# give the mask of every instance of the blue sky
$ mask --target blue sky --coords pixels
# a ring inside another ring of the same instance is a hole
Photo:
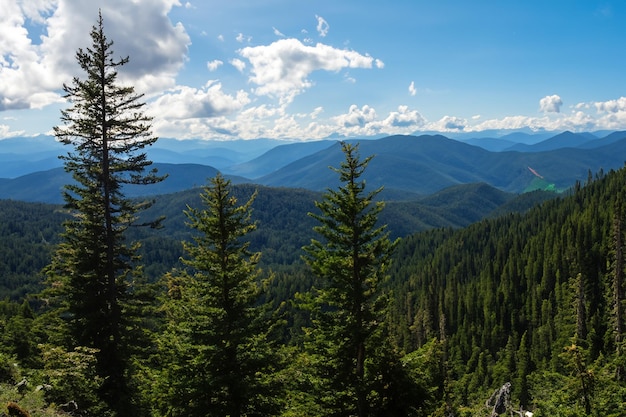
[[[131,84],[145,95],[146,111],[154,117],[153,132],[161,137],[217,139],[221,140],[265,138],[308,140],[339,136],[360,137],[440,131],[449,134],[523,128],[564,131],[626,130],[626,30],[626,1],[447,0],[429,1],[278,0],[180,1],[172,0],[109,0],[105,2],[74,0],[0,0],[0,64],[0,138],[47,133],[59,122],[60,109],[64,108],[61,86],[80,74],[73,57],[77,48],[90,46],[89,31],[101,6],[107,37],[115,42],[114,51],[121,56],[130,55],[130,64],[119,69],[120,82]]]

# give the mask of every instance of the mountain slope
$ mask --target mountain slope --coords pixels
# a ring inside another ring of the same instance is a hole
[[[584,144],[597,140],[596,137],[588,133],[575,133],[568,131],[564,132],[535,144],[528,145],[519,143],[508,148],[507,151],[532,152],[541,152],[555,150],[563,148],[577,148]]]
[[[65,172],[63,168],[56,168],[49,170],[32,173],[13,179],[0,179],[0,199],[9,199],[30,202],[41,202],[59,204],[63,202],[62,195],[63,186],[72,182],[71,175]],[[163,182],[151,185],[141,186],[137,185],[129,186],[126,192],[129,197],[154,195],[170,193],[204,185],[208,179],[215,176],[218,171],[213,167],[195,164],[166,164],[156,163],[151,166],[157,168],[159,175],[169,174]],[[235,183],[245,181],[238,178],[231,178]]]
[[[250,161],[225,168],[224,173],[241,176],[253,179],[269,174],[290,163],[310,155],[321,150],[326,149],[336,143],[335,141],[313,141],[311,142],[305,142],[281,145],[272,148],[262,155]]]
[[[427,195],[454,185],[484,182],[504,191],[516,193],[524,191],[536,176],[528,168],[532,168],[558,189],[563,189],[573,186],[576,181],[585,181],[590,173],[618,168],[624,164],[622,155],[626,154],[626,140],[621,140],[606,146],[589,150],[568,148],[543,152],[493,152],[437,135],[436,136],[396,136],[360,142],[360,152],[362,156],[375,155],[363,177],[373,187],[383,186],[388,190]],[[259,183],[270,186],[302,187],[318,191],[337,184],[335,176],[328,166],[338,167],[342,160],[341,146],[336,145],[288,165],[271,174],[257,179]]]
[[[539,393],[532,401],[544,415],[558,415],[553,408],[564,407],[563,396],[545,397],[540,388],[571,393],[570,408],[580,391],[572,389],[574,382],[556,383],[578,375],[572,372],[574,360],[566,355],[568,349],[576,346],[584,353],[585,369],[593,369],[598,381],[598,397],[610,398],[623,387],[623,381],[614,377],[622,353],[615,343],[619,330],[615,330],[614,300],[618,296],[621,304],[624,299],[615,270],[616,228],[625,214],[621,202],[626,184],[626,169],[619,169],[574,190],[570,195],[538,205],[523,215],[509,215],[476,223],[456,231],[440,229],[414,235],[402,240],[396,251],[390,289],[396,296],[391,314],[398,342],[407,352],[422,347],[441,334],[443,322],[448,356],[452,368],[444,372],[461,376],[452,389],[484,401],[484,393],[509,380],[518,390],[527,389],[525,397]],[[596,415],[609,415],[624,402],[621,397],[608,409],[599,411]],[[545,379],[556,372],[561,373],[563,379]],[[606,385],[616,379],[621,385]],[[590,415],[578,412],[571,415]]]
[[[536,189],[565,190],[578,182],[586,182],[590,174],[623,167],[626,151],[626,138],[607,138],[606,145],[590,149],[566,148],[542,152],[493,152],[439,135],[393,136],[375,140],[360,141],[360,153],[362,157],[374,156],[363,177],[371,188],[384,187],[383,198],[390,200],[414,200],[453,186],[464,184],[484,183],[510,193],[519,193]],[[248,173],[271,169],[273,155],[280,160],[273,165],[277,166],[302,154],[308,155],[253,181],[239,177],[229,176],[236,183],[253,182],[272,187],[304,188],[315,191],[321,191],[338,186],[337,174],[328,167],[338,167],[345,160],[339,142],[321,143],[288,145],[267,153],[248,166]],[[60,188],[70,180],[61,168],[41,173],[35,173],[13,179],[0,179],[0,197],[27,201],[60,202]],[[129,195],[153,195],[178,191],[202,185],[217,172],[216,168],[197,164],[156,164],[161,172],[171,174],[165,182],[153,186],[129,188]],[[315,152],[317,146],[324,149]]]
[[[68,215],[57,205],[25,202],[0,199],[0,257],[6,261],[0,263],[0,298],[22,296],[29,290],[36,289],[40,279],[39,272],[47,262],[53,244],[58,241],[62,222]],[[233,185],[233,194],[240,202],[247,201],[254,192],[258,193],[253,205],[252,217],[258,224],[258,229],[250,234],[251,250],[263,252],[262,263],[274,265],[290,265],[299,261],[302,247],[314,237],[313,226],[318,223],[307,213],[316,211],[314,201],[321,199],[321,193],[300,189],[276,188],[245,184]],[[472,184],[453,187],[420,201],[404,202],[388,202],[380,215],[380,224],[386,224],[393,238],[406,236],[432,228],[459,228],[490,216],[496,210],[519,199],[516,195],[504,193],[485,184]],[[155,279],[178,264],[182,251],[181,240],[191,239],[191,232],[186,225],[187,219],[183,212],[188,206],[201,207],[200,188],[194,188],[179,192],[154,196],[154,205],[140,215],[140,223],[165,215],[164,229],[133,228],[129,230],[131,240],[139,240],[143,243],[141,251],[147,274]],[[514,205],[516,211],[524,211],[531,206],[524,201]],[[546,194],[544,198],[553,198],[555,194]],[[12,262],[16,258],[25,262]]]

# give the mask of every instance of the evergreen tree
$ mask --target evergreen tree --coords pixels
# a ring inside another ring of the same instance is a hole
[[[365,181],[360,178],[372,157],[360,159],[357,145],[342,143],[345,159],[340,168],[333,168],[339,175],[342,186],[336,190],[328,190],[316,206],[322,213],[310,215],[321,223],[313,228],[322,238],[305,247],[305,260],[319,279],[319,283],[309,298],[313,325],[308,331],[308,339],[305,343],[312,356],[318,358],[316,366],[321,382],[320,400],[324,403],[329,415],[392,415],[401,404],[390,399],[399,362],[390,347],[385,322],[387,301],[381,287],[386,278],[386,272],[395,243],[391,242],[384,226],[378,226],[378,216],[385,203],[372,201],[382,189],[367,193]],[[397,410],[400,415],[407,415],[406,410]]]
[[[272,377],[277,357],[272,335],[273,325],[265,306],[258,303],[261,294],[260,271],[257,266],[261,254],[249,252],[249,242],[243,238],[257,226],[251,220],[251,209],[256,193],[243,205],[237,205],[237,199],[230,193],[230,182],[218,174],[200,195],[205,209],[188,208],[185,213],[189,221],[188,225],[198,233],[192,242],[184,242],[184,249],[187,255],[183,261],[190,271],[173,271],[167,276],[168,298],[164,306],[169,322],[165,333],[160,342],[164,368],[156,394],[157,408],[168,416],[269,416],[277,413],[277,398],[273,391]]]
[[[615,345],[615,352],[617,363],[615,374],[617,380],[620,381],[624,379],[624,372],[623,365],[621,364],[623,352],[624,314],[623,298],[624,252],[624,241],[623,209],[621,197],[618,197],[615,207],[615,212],[613,216],[613,239],[612,243],[613,251],[612,284],[612,321]]]
[[[81,346],[97,349],[97,373],[104,381],[100,395],[113,411],[119,415],[136,415],[136,411],[131,412],[128,384],[129,346],[127,301],[141,275],[135,244],[126,242],[125,233],[130,226],[136,223],[136,213],[149,206],[150,202],[140,202],[126,198],[123,186],[131,184],[151,184],[162,180],[155,170],[145,171],[151,163],[142,149],[158,140],[150,132],[150,118],[142,112],[142,95],[134,93],[134,87],[117,85],[117,68],[127,63],[129,57],[114,61],[112,43],[105,37],[102,14],[91,32],[92,47],[76,52],[77,62],[86,75],[85,80],[75,77],[71,85],[63,85],[71,107],[61,112],[62,125],[54,128],[57,139],[74,149],[63,155],[65,170],[73,175],[74,183],[65,186],[63,194],[67,208],[73,217],[64,223],[65,231],[51,263],[47,268],[49,290],[45,296],[56,302],[55,314],[67,322],[67,350]]]

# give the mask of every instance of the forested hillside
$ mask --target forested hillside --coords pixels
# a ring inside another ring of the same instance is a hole
[[[432,413],[438,405],[461,414],[486,415],[483,403],[495,389],[508,381],[512,382],[512,403],[535,411],[536,415],[572,415],[557,410],[557,404],[566,404],[572,410],[584,410],[586,400],[596,415],[622,415],[623,399],[621,334],[616,334],[617,322],[624,319],[615,306],[623,304],[622,284],[616,283],[616,272],[624,269],[616,260],[618,236],[623,235],[619,220],[624,217],[626,171],[621,170],[596,177],[570,195],[544,201],[526,213],[511,213],[491,219],[484,219],[462,228],[451,223],[410,235],[394,232],[403,237],[395,251],[388,287],[394,296],[388,325],[408,364],[423,369],[418,374],[431,389]],[[302,190],[261,188],[253,211],[260,228],[249,237],[276,271],[273,290],[268,293],[276,302],[308,286],[311,278],[298,263],[302,242],[308,243],[313,222],[305,213],[313,209],[312,202],[318,194]],[[47,261],[50,246],[56,242],[60,223],[66,215],[55,206],[7,201],[2,202],[3,281],[5,295],[17,299],[34,289],[32,277]],[[146,271],[155,277],[167,271],[180,255],[180,242],[189,238],[181,212],[185,204],[199,205],[198,193],[193,191],[160,197],[151,209],[169,216],[163,229],[141,236]],[[485,204],[485,195],[464,191],[473,198],[446,204],[445,193],[425,201],[431,209],[438,205],[470,212]],[[406,203],[389,203],[380,222],[406,226],[408,218],[419,219],[421,211],[411,213]],[[307,318],[289,308],[283,337],[298,344],[300,324]],[[488,198],[494,206],[516,205],[519,201],[496,194]],[[252,194],[257,187],[244,184],[233,189],[241,200]],[[4,311],[6,323],[13,323],[12,315],[20,314],[18,307]],[[19,260],[21,266],[13,268],[11,259]],[[532,193],[523,197],[534,202]],[[472,207],[469,201],[481,201]],[[12,352],[10,343],[4,349]]]
[[[407,352],[412,352],[438,340],[445,362],[445,383],[442,388],[452,403],[469,404],[488,398],[489,392],[508,381],[512,382],[513,398],[528,409],[535,407],[543,415],[579,415],[586,408],[593,410],[593,415],[624,415],[623,332],[623,229],[626,171],[620,170],[577,188],[572,196],[545,202],[526,214],[509,214],[496,219],[482,221],[461,230],[441,229],[416,234],[404,240],[397,250],[390,285],[394,292],[394,312],[391,321],[398,344]],[[574,410],[569,414],[558,410],[567,406]]]
[[[2,273],[0,277],[0,297],[21,300],[29,293],[38,291],[42,279],[40,271],[49,262],[53,244],[58,243],[62,223],[68,216],[61,206],[0,199],[0,249]],[[404,202],[389,202],[381,214],[381,223],[387,224],[393,237],[404,237],[419,231],[445,227],[460,228],[502,211],[523,212],[538,202],[556,197],[552,192],[538,192],[516,195],[501,192],[485,184],[470,184],[451,188],[418,201]],[[314,210],[314,201],[321,194],[303,189],[276,188],[242,184],[233,186],[233,194],[242,201],[258,190],[258,195],[253,206],[253,217],[259,228],[250,234],[251,247],[263,253],[261,264],[275,270],[282,270],[300,261],[301,248],[311,240],[313,221],[306,213]],[[200,188],[180,192],[154,196],[155,205],[141,216],[146,219],[165,216],[162,229],[132,229],[130,238],[140,240],[145,273],[152,282],[173,267],[180,266],[179,259],[182,254],[181,241],[191,238],[183,212],[188,205],[195,206],[200,204]]]

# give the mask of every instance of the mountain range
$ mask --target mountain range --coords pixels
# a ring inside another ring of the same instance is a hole
[[[622,167],[626,158],[626,132],[577,133],[563,132],[547,136],[545,132],[535,135],[519,132],[496,138],[481,137],[452,139],[438,134],[414,136],[397,135],[376,139],[346,140],[359,143],[361,157],[374,156],[363,177],[373,189],[384,185],[386,199],[399,201],[419,199],[450,187],[466,184],[484,183],[508,193],[520,193],[536,189],[564,190],[588,179],[589,175]],[[160,173],[169,175],[165,181],[156,185],[132,188],[127,191],[130,196],[164,194],[201,186],[219,170],[235,183],[251,183],[274,187],[302,188],[314,191],[321,191],[337,185],[337,174],[328,167],[338,167],[344,158],[338,141],[283,142],[269,139],[226,141],[178,140],[161,138],[147,153]],[[68,151],[50,136],[0,139],[0,199],[61,203],[61,187],[72,179],[64,170],[58,156]]]

